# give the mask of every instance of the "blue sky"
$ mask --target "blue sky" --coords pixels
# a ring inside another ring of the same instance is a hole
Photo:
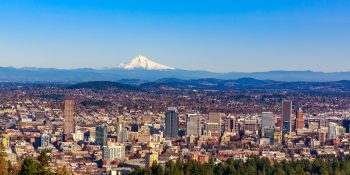
[[[157,62],[182,69],[207,70],[219,72],[238,71],[250,72],[255,71],[282,70],[311,70],[331,72],[336,71],[350,71],[350,0],[232,0],[228,1],[186,0],[80,0],[0,0],[0,66],[73,68],[88,67],[98,68],[105,67],[112,67],[122,62],[126,62],[140,54],[144,55]]]

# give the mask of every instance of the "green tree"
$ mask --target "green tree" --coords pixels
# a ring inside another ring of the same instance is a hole
[[[225,167],[223,163],[219,163],[218,165],[214,167],[214,173],[217,175],[223,175],[225,171]]]
[[[265,158],[252,157],[245,162],[241,160],[236,160],[230,159],[217,165],[212,162],[201,164],[195,161],[190,160],[185,162],[179,159],[176,162],[170,161],[166,164],[165,170],[155,163],[151,168],[143,169],[136,169],[131,175],[163,175],[204,175],[242,175],[321,175],[346,175],[350,174],[350,158],[342,159],[329,159],[331,158],[315,159],[314,161],[304,160],[297,160],[277,162],[278,161],[271,162]]]
[[[39,174],[39,163],[32,159],[33,158],[28,157],[24,159],[21,167],[21,172],[20,170],[19,175],[35,175]]]
[[[38,157],[37,159],[42,169],[43,168],[47,168],[49,164],[49,156],[48,156],[46,151],[42,151]]]
[[[40,167],[38,171],[39,171],[39,175],[51,175],[55,174],[49,169],[49,161],[50,157],[48,155],[50,151],[48,150],[43,150],[42,152],[41,150],[39,157],[38,155],[37,160],[38,162]]]

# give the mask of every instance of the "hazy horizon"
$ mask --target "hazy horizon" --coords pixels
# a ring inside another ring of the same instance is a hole
[[[204,70],[212,72],[259,72],[279,70],[292,70],[301,71],[308,70],[326,72],[341,72],[350,71],[350,41],[350,1],[343,0],[337,1],[310,1],[298,0],[276,1],[271,0],[263,1],[254,0],[248,1],[190,1],[129,1],[89,0],[15,1],[6,0],[0,2],[0,67],[35,67],[69,69],[84,68],[98,68],[113,67],[129,61],[139,54],[144,55],[155,62],[165,65],[187,70]]]

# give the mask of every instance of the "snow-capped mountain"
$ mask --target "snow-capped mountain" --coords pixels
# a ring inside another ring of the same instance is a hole
[[[138,56],[129,62],[128,63],[120,64],[116,67],[129,70],[138,69],[155,70],[174,70],[175,68],[163,65],[155,62],[145,57],[145,56],[140,55]]]

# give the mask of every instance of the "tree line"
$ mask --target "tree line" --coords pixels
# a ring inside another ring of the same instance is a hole
[[[286,161],[286,160],[279,162],[270,160],[266,158],[251,157],[246,161],[230,159],[224,162],[216,164],[212,161],[202,164],[192,160],[186,161],[179,159],[167,162],[165,167],[163,167],[154,162],[151,167],[143,169],[139,167],[135,168],[131,175],[350,175],[350,158],[324,158],[326,159],[317,158],[310,160],[300,160]],[[56,171],[52,171],[49,166],[49,158],[48,151],[42,151],[37,158],[29,157],[25,158],[18,166],[12,166],[10,162],[5,160],[6,154],[3,146],[0,143],[0,175],[13,175],[17,174],[22,175],[69,175],[65,167],[58,168]]]
[[[1,143],[0,145],[0,175],[53,175],[68,175],[68,173],[65,167],[58,168],[56,171],[52,171],[49,167],[49,160],[50,158],[48,154],[50,152],[47,150],[45,150],[39,153],[41,154],[36,158],[31,157],[27,157],[22,161],[20,165],[16,166],[13,166],[10,161],[7,161],[6,158],[7,154],[3,145]]]
[[[285,160],[280,162],[272,161],[266,158],[252,157],[246,161],[230,159],[223,163],[216,164],[212,161],[202,164],[195,161],[183,161],[179,159],[175,161],[169,161],[164,168],[154,162],[151,167],[143,169],[136,167],[134,171],[130,174],[135,175],[350,175],[350,158],[324,159],[304,160],[285,161]]]

